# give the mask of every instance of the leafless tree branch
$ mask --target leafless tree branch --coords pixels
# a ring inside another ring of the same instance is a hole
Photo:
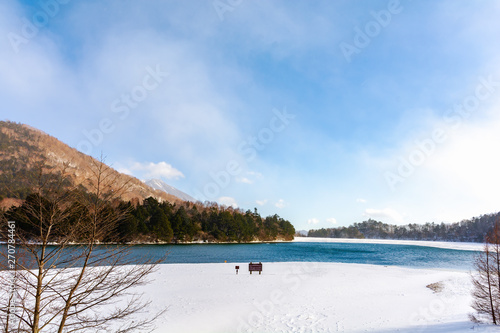
[[[155,319],[164,314],[165,309],[149,317],[145,312],[149,302],[142,300],[137,288],[148,283],[148,276],[156,270],[157,266],[165,257],[155,260],[145,257],[133,256],[129,245],[120,245],[116,230],[119,222],[128,212],[119,210],[116,203],[121,193],[127,189],[125,184],[116,191],[116,174],[101,161],[94,164],[92,169],[93,179],[86,186],[90,191],[84,192],[75,187],[69,187],[65,168],[56,174],[40,164],[36,179],[31,179],[32,193],[12,215],[16,224],[16,259],[15,270],[0,266],[1,297],[0,302],[0,322],[6,332],[98,332],[108,331],[123,332],[152,331]],[[0,213],[1,223],[0,238],[6,239],[8,217],[4,211]],[[17,311],[11,312],[13,304]],[[11,279],[15,271],[15,282]],[[14,288],[9,288],[14,282]]]

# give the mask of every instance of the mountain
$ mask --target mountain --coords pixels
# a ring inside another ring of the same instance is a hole
[[[159,190],[171,195],[172,195],[185,201],[193,202],[193,203],[197,202],[197,200],[185,193],[181,191],[159,179],[151,179],[146,181],[145,180],[145,184],[157,190]]]
[[[88,190],[95,185],[91,171],[95,165],[99,163],[97,160],[74,149],[55,138],[39,130],[27,125],[6,121],[0,121],[0,200],[3,206],[23,200],[29,192],[28,184],[24,180],[36,177],[36,165],[41,163],[56,170],[61,170],[66,165],[66,171],[69,175],[73,186],[82,186]],[[120,196],[123,201],[137,200],[141,201],[149,197],[153,197],[159,201],[167,201],[173,203],[182,200],[174,195],[152,188],[138,179],[112,169],[110,176],[116,179],[112,191],[117,191],[124,186],[128,189]]]
[[[296,230],[296,235],[303,237],[307,237],[308,235],[308,231],[306,230],[298,230],[297,232]]]
[[[125,209],[129,214],[119,222],[117,231],[121,240],[130,243],[157,242],[236,242],[292,240],[295,230],[292,224],[275,214],[264,218],[256,211],[245,211],[231,207],[220,206],[216,203],[201,203],[184,193],[157,179],[150,180],[147,184],[138,179],[109,168],[108,170],[100,175],[111,181],[105,185],[105,192],[122,193],[119,198],[125,202],[110,201],[109,210],[116,210],[117,216]],[[27,197],[33,193],[33,186],[40,182],[55,191],[62,189],[93,193],[97,183],[95,175],[96,167],[102,167],[101,162],[72,148],[46,133],[26,125],[10,122],[0,121],[0,216],[17,216],[22,213],[29,217],[32,211],[29,204],[25,205]],[[77,206],[78,218],[90,212]],[[55,187],[50,187],[53,183],[50,179],[62,180]],[[67,201],[58,208],[66,208]],[[0,241],[5,241],[2,237],[0,232]],[[23,223],[16,227],[22,228]],[[24,232],[31,232],[29,228]],[[50,241],[57,241],[55,237]],[[78,237],[71,241],[78,241]],[[125,192],[120,191],[125,188]]]

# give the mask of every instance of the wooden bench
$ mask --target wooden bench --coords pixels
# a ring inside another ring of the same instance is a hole
[[[261,262],[257,263],[251,263],[253,262],[249,263],[249,271],[251,275],[253,271],[258,271],[260,276],[262,270],[262,266],[263,266]]]

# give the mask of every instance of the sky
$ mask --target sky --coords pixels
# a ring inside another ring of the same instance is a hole
[[[293,223],[297,230],[345,226],[371,218],[391,224],[455,222],[500,210],[500,111],[500,3],[496,1],[377,1],[195,0],[187,1],[7,0],[0,2],[0,119],[29,124],[94,157],[105,156],[108,165],[141,179],[158,178],[202,201],[213,201],[247,210],[257,208],[264,216],[277,214]]]

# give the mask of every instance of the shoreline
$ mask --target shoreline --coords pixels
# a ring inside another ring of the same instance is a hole
[[[172,243],[148,243],[126,244],[124,245],[215,245],[220,244],[224,245],[253,244],[280,243],[348,243],[371,244],[380,244],[403,245],[415,246],[430,247],[454,250],[471,251],[482,251],[484,247],[483,243],[461,242],[433,241],[413,240],[372,239],[337,238],[299,237],[297,236],[292,240],[280,240],[262,241],[240,242],[205,242],[201,241]]]
[[[96,245],[122,245],[126,246],[157,245],[204,245],[221,244],[225,245],[250,244],[283,243],[349,243],[372,244],[380,244],[403,245],[418,246],[431,247],[455,250],[474,251],[482,251],[484,247],[484,243],[460,242],[434,241],[414,240],[375,239],[338,238],[301,237],[297,236],[292,240],[283,240],[283,239],[264,241],[255,241],[239,242],[235,241],[229,242],[213,242],[203,241],[181,242],[174,243],[170,242],[142,242],[118,243],[114,242],[110,243],[96,243]],[[75,242],[66,244],[65,246],[87,245],[84,243],[79,243]],[[0,245],[7,245],[6,241],[0,241]],[[51,246],[57,246],[57,243],[47,243]]]
[[[198,245],[221,244],[254,244],[277,243],[290,243],[295,241],[293,240],[271,240],[269,241],[257,241],[239,242],[235,241],[231,242],[207,242],[203,241],[181,242],[131,242],[127,243],[109,242],[97,242],[93,245],[121,245],[126,246],[157,245]],[[88,245],[88,243],[69,242],[63,246],[69,246]],[[46,245],[52,246],[56,246],[61,245],[58,243],[50,242]],[[6,245],[9,243],[5,241],[0,241],[0,245]],[[28,243],[31,245],[41,245],[41,243]]]
[[[294,242],[309,242],[332,243],[352,243],[375,244],[407,245],[416,246],[432,247],[455,250],[474,251],[482,251],[485,245],[481,243],[461,242],[432,241],[412,240],[403,240],[381,239],[361,239],[339,238],[327,238],[305,237],[295,237]]]

